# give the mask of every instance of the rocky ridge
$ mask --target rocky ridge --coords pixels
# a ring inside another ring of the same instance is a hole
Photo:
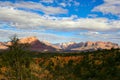
[[[33,51],[37,51],[42,52],[47,51],[51,52],[56,51],[92,51],[106,49],[116,48],[120,48],[118,44],[110,42],[97,41],[95,42],[90,41],[77,43],[75,42],[69,42],[57,44],[51,44],[50,42],[46,41],[42,41],[38,40],[35,36],[30,36],[32,37],[28,37],[19,39],[19,43],[25,44],[29,44],[30,45],[29,50]],[[6,46],[12,45],[11,42],[5,42],[7,43],[0,42],[0,49],[3,50],[8,49],[8,47]]]
[[[120,48],[118,44],[110,42],[96,41],[97,42],[88,41],[87,42],[83,42],[77,43],[73,42],[75,43],[71,42],[73,43],[68,42],[70,43],[65,43],[59,44],[59,48],[60,47],[60,45],[63,50],[67,50],[80,51],[87,51],[85,50],[90,51],[98,50],[105,49],[118,48]]]
[[[51,52],[56,51],[56,48],[55,48],[40,41],[34,36],[29,36],[31,37],[27,37],[19,39],[18,43],[23,44],[28,44],[29,45],[28,49],[31,51],[35,51],[42,52],[50,51]],[[1,43],[5,45],[3,46],[7,48],[3,48],[2,44],[1,46],[0,44],[0,49],[8,49],[8,47],[6,47],[12,45],[12,43],[11,42],[7,42],[5,43]]]
[[[4,50],[8,48],[5,43],[1,42],[0,43],[0,50]]]

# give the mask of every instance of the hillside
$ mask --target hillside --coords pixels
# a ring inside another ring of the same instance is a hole
[[[31,37],[20,38],[19,41],[20,44],[29,44],[29,45],[28,49],[32,51],[44,52],[48,51],[46,52],[57,52],[55,51],[59,52],[63,51],[62,52],[70,51],[68,52],[74,52],[89,51],[101,50],[105,49],[109,50],[112,48],[116,49],[119,48],[120,48],[120,46],[116,43],[108,42],[98,41],[94,42],[90,41],[86,42],[78,42],[80,43],[73,42],[69,42],[63,43],[53,44],[47,41],[41,41],[34,36],[29,36]],[[0,49],[4,50],[9,48],[7,47],[10,45],[12,45],[10,41],[9,41],[5,43],[2,43],[1,41],[0,45]]]
[[[120,50],[118,49],[114,49],[110,50],[104,50],[91,52],[73,53],[60,53],[62,54],[54,53],[38,53],[29,52],[29,54],[31,54],[26,56],[28,57],[32,56],[32,61],[26,63],[28,65],[30,64],[29,68],[28,66],[27,67],[26,69],[24,66],[22,71],[21,69],[20,73],[23,72],[21,76],[24,77],[23,80],[60,80],[90,80],[88,79],[95,80],[119,80],[120,78]],[[10,65],[5,66],[6,61],[3,61],[3,59],[1,63],[0,61],[1,69],[0,67],[1,72],[0,75],[0,79],[3,79],[8,80],[9,76],[11,76],[10,79],[11,80],[12,80],[13,77],[14,79],[14,75],[16,71],[15,70],[14,72],[15,68],[10,68],[13,69],[9,71],[9,66],[16,64],[14,63],[8,64]],[[15,59],[11,57],[10,56],[10,61]],[[8,75],[6,74],[9,73],[13,75]],[[2,57],[0,54],[0,59],[2,59]],[[22,65],[18,66],[18,71],[19,69],[19,67]],[[13,80],[17,80],[19,79],[15,79]],[[24,60],[26,61],[25,57]],[[17,78],[16,75],[15,77]],[[18,73],[19,71],[17,72]],[[29,76],[31,77],[28,77]]]
[[[44,43],[36,38],[35,36],[29,36],[31,37],[20,38],[19,40],[19,44],[28,44],[29,45],[28,48],[30,51],[45,52],[48,51],[50,52],[52,52],[56,51],[56,48],[55,48],[50,45],[46,45],[48,44]],[[11,45],[12,45],[10,41],[9,41],[5,43],[3,43],[5,47],[7,47]]]
[[[89,41],[87,42],[83,42],[77,43],[73,42],[69,42],[58,44],[54,44],[57,46],[61,48],[62,50],[67,51],[93,51],[97,50],[108,49],[108,50],[112,48],[117,49],[115,48],[119,48],[119,45],[115,43],[109,42],[98,41],[96,42]]]
[[[25,41],[30,42],[31,45],[34,45],[34,41],[37,41],[37,39],[33,38],[26,38],[28,39],[24,38],[20,40],[15,37],[11,42],[8,50],[0,52],[0,79],[3,80],[70,80],[94,80],[119,80],[120,78],[120,49],[112,49],[114,48],[107,50],[100,50],[89,52],[65,52],[60,53],[50,52],[34,52],[27,49],[23,49],[28,46],[23,45],[26,43]],[[20,43],[24,43],[24,44],[20,44]]]

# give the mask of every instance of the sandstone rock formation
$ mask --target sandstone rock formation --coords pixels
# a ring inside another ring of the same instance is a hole
[[[5,43],[0,42],[0,50],[4,50],[8,48],[5,44]]]
[[[58,45],[61,46],[62,49],[67,50],[80,51],[91,51],[103,49],[107,49],[116,48],[120,48],[118,44],[110,42],[106,42],[98,41],[96,42],[89,41],[85,42],[82,42],[78,43],[72,42],[73,43],[68,42],[70,43],[63,43]]]
[[[28,49],[32,51],[38,51],[42,52],[47,51],[51,52],[54,51],[91,51],[98,50],[107,49],[116,48],[120,48],[118,44],[110,42],[104,42],[100,41],[94,42],[90,41],[77,43],[75,42],[69,42],[57,44],[54,44],[54,45],[50,43],[47,41],[42,41],[38,40],[35,36],[30,36],[32,37],[28,37],[19,39],[18,43],[23,44],[27,44],[29,45]],[[11,44],[13,43],[9,42],[4,43],[0,42],[0,49],[3,50],[8,49],[8,46],[13,45]]]
[[[30,51],[40,51],[41,52],[48,51],[53,52],[51,51],[56,51],[56,48],[53,47],[49,45],[47,45],[44,43],[38,40],[35,36],[30,36],[32,37],[28,37],[19,39],[18,43],[23,44],[28,44],[29,45],[28,48]],[[13,44],[10,42],[6,42],[8,43],[1,43],[0,48],[1,49],[7,49],[8,47],[9,46]],[[5,45],[2,45],[3,44]]]
[[[30,44],[30,48],[28,48],[32,51],[42,51],[40,52],[47,51],[51,51],[49,52],[57,50],[53,47],[44,43],[40,41],[35,37],[33,36],[34,37],[29,37],[20,39],[19,42],[19,43],[26,44],[24,43]]]

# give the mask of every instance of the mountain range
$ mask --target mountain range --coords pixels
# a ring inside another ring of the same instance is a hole
[[[57,44],[61,49],[62,47],[62,50],[69,51],[92,51],[105,49],[118,48],[119,48],[119,45],[115,43],[109,42],[97,41],[95,42],[89,41],[85,42],[81,42],[77,43],[73,42],[69,42],[65,43]]]
[[[50,43],[47,41],[41,41],[34,36],[32,36],[28,37],[19,39],[19,43],[26,44],[26,43],[30,45],[29,50],[33,51],[44,52],[48,51],[48,52],[63,51],[75,51],[73,52],[80,51],[92,51],[106,49],[116,48],[120,48],[120,47],[117,43],[107,42],[100,41],[92,42],[93,41],[81,42],[78,43],[74,42],[70,42],[60,43],[54,44]],[[11,45],[12,45],[10,41],[6,42],[0,42],[0,50],[5,50],[9,48],[6,46]]]

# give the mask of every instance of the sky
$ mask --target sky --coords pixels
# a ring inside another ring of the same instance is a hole
[[[75,42],[95,41],[108,41],[120,44],[120,0],[0,0],[0,41],[7,41],[11,38],[10,37],[16,34],[19,38],[31,36],[36,36],[39,40],[44,41],[48,41],[52,43],[58,43],[74,41]]]

